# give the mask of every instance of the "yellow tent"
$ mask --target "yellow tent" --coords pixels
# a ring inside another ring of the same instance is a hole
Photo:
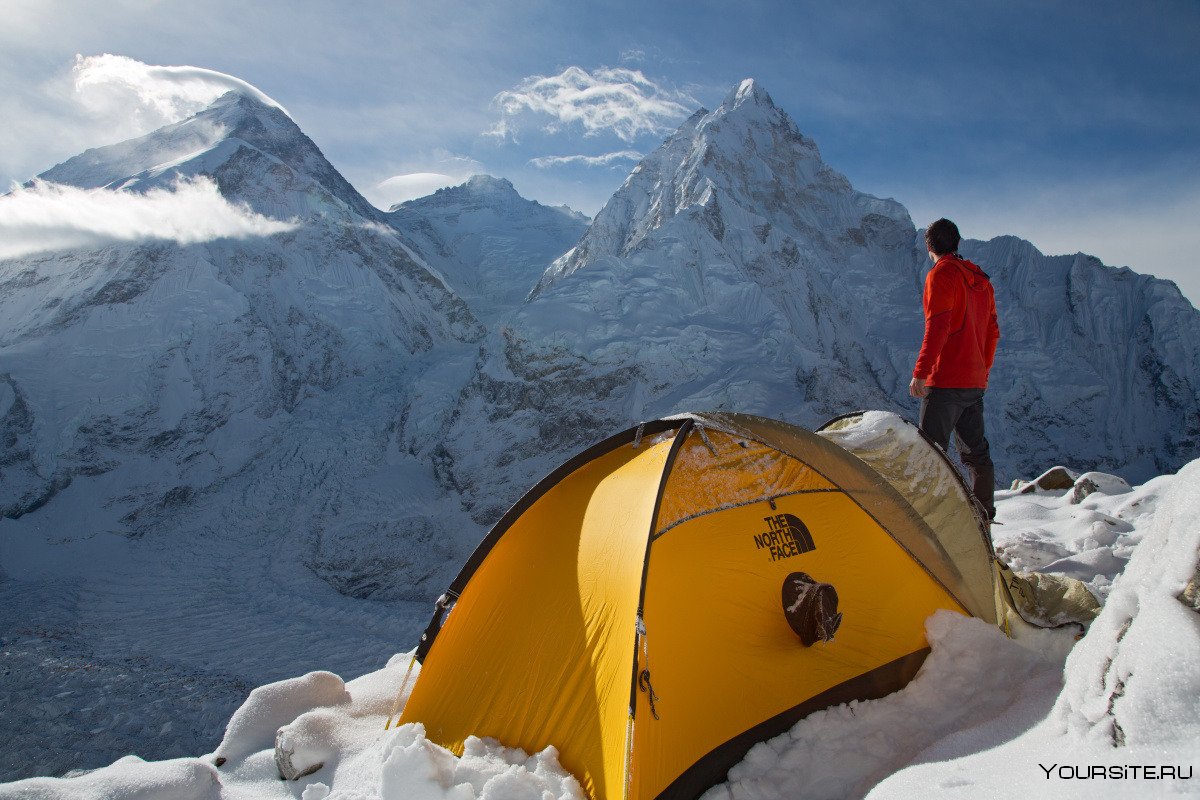
[[[459,753],[467,735],[489,736],[532,753],[552,744],[591,798],[693,798],[721,780],[755,743],[780,733],[814,711],[851,700],[881,697],[907,684],[929,651],[922,626],[933,611],[947,609],[997,622],[999,604],[989,538],[962,493],[917,508],[905,495],[899,469],[885,475],[890,457],[875,455],[883,473],[869,464],[870,452],[846,432],[855,420],[836,421],[823,436],[765,418],[734,414],[691,414],[650,422],[603,441],[569,461],[530,491],[491,531],[444,596],[417,652],[422,668],[399,722],[423,722],[429,738]]]

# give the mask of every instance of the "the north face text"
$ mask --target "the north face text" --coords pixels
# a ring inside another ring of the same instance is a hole
[[[807,526],[798,518],[790,514],[778,514],[764,518],[768,530],[753,537],[757,549],[766,549],[772,562],[792,557],[815,550],[815,545]]]

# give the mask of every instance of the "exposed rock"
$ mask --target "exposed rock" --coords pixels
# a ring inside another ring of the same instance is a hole
[[[281,728],[277,735],[274,756],[275,762],[280,778],[284,780],[294,781],[316,772],[324,766],[324,762],[308,763],[302,761],[297,765],[293,763],[295,752],[284,745],[286,728]]]
[[[1200,613],[1200,558],[1198,558],[1194,574],[1179,596],[1181,602],[1196,612]]]
[[[1022,494],[1032,493],[1039,489],[1046,491],[1053,491],[1071,489],[1074,485],[1077,477],[1064,467],[1056,466],[1048,470],[1020,490]]]
[[[1078,504],[1089,495],[1097,491],[1099,487],[1094,481],[1088,478],[1082,478],[1075,482],[1070,501],[1073,504]]]

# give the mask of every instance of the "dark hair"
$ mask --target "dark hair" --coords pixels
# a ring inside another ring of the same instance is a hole
[[[929,251],[939,256],[957,253],[961,238],[957,226],[950,220],[942,218],[929,225],[924,234],[926,244]]]

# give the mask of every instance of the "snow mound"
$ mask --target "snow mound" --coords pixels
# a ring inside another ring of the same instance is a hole
[[[0,786],[0,798],[7,800],[214,800],[220,796],[221,782],[213,765],[196,758],[177,759],[158,762],[146,762],[136,756],[126,756],[109,766],[74,778],[36,778]]]
[[[1196,757],[1200,740],[1200,610],[1183,596],[1188,585],[1196,583],[1200,560],[1200,462],[1193,462],[1179,474],[1157,510],[1152,530],[1130,559],[1124,575],[1114,586],[1103,611],[1067,661],[1067,680],[1055,714],[1069,734],[1098,747],[1153,746],[1169,752],[1184,741],[1192,744],[1178,755]]]
[[[1195,598],[1200,556],[1200,487],[1200,461],[1193,461],[1177,475],[1160,478],[1134,490],[1132,504],[1155,505],[1144,501],[1162,493],[1143,540],[1114,584],[1105,607],[1065,662],[1063,689],[1050,712],[1018,736],[1004,735],[1000,729],[984,730],[979,746],[958,750],[945,742],[926,750],[907,768],[887,778],[870,793],[872,800],[920,796],[925,799],[1023,796],[1086,798],[1162,797],[1200,794],[1195,776],[1200,730],[1200,618]],[[1029,707],[1035,702],[1026,696],[1014,708]]]
[[[585,794],[577,781],[558,764],[556,748],[550,747],[531,757],[519,749],[505,747],[493,739],[467,738],[461,758],[428,740],[423,724],[413,723],[400,726],[383,746],[384,762],[380,797],[384,800],[573,800],[584,800]]]
[[[1028,713],[1010,713],[1020,697],[1037,697],[1044,712],[1058,689],[1061,663],[1046,655],[1016,645],[990,624],[942,610],[927,621],[926,634],[933,650],[915,679],[899,692],[882,699],[841,705],[810,715],[785,734],[755,746],[729,774],[729,782],[706,793],[705,800],[768,800],[802,797],[811,800],[861,797],[868,789],[934,743],[947,737],[958,738],[965,747],[977,742],[971,731],[982,723],[1009,715],[1015,717],[1005,725],[1029,724]]]
[[[224,737],[214,754],[221,763],[242,758],[265,748],[274,746],[279,729],[304,713],[316,707],[347,705],[351,699],[341,678],[333,673],[320,671],[256,688],[231,718]]]
[[[1169,476],[1154,479],[1141,486],[1133,487],[1119,477],[1098,472],[1074,476],[1074,483],[1057,490],[1026,490],[1037,484],[1023,482],[1013,490],[996,492],[998,525],[991,530],[997,554],[1016,572],[1061,575],[1082,581],[1097,598],[1103,601],[1112,588],[1113,582],[1125,569],[1134,550],[1150,528],[1161,495],[1177,478]]]

